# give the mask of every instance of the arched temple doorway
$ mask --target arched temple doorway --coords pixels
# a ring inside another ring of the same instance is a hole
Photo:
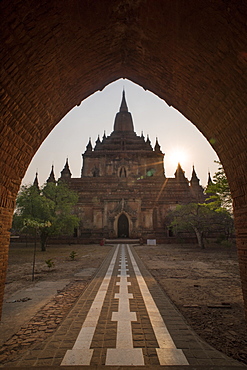
[[[121,238],[128,238],[129,236],[129,222],[127,217],[124,213],[120,215],[118,219],[118,237]]]
[[[2,0],[0,4],[1,20],[1,101],[1,113],[3,118],[0,128],[0,244],[1,248],[0,263],[0,302],[3,298],[11,225],[16,196],[22,179],[31,160],[39,147],[50,132],[71,109],[93,93],[119,78],[127,78],[153,92],[178,110],[198,127],[217,152],[227,175],[234,203],[234,212],[240,269],[244,298],[247,309],[247,155],[247,117],[246,100],[247,72],[246,30],[247,2],[233,0],[226,2],[219,0],[211,2],[187,1],[186,6],[179,0],[135,1],[109,0],[106,7],[105,2],[98,0],[91,2],[75,0],[68,3],[55,0],[26,3],[15,0]]]

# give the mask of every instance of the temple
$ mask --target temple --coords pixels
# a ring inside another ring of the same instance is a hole
[[[80,226],[75,232],[75,236],[82,240],[95,242],[103,238],[132,238],[155,239],[159,241],[168,236],[168,232],[163,221],[169,210],[173,209],[179,204],[184,204],[192,202],[203,202],[205,197],[194,167],[194,165],[190,182],[186,177],[179,163],[174,178],[166,178],[164,170],[164,154],[161,150],[157,137],[154,149],[148,137],[145,139],[143,135],[139,136],[135,133],[132,116],[128,109],[124,90],[119,111],[116,115],[112,133],[107,137],[104,132],[103,139],[97,138],[94,148],[90,139],[82,156],[83,162],[80,178],[73,178],[69,167],[68,158],[59,179],[66,181],[71,189],[79,193],[79,200],[75,210],[80,219]],[[53,169],[47,181],[54,180]]]

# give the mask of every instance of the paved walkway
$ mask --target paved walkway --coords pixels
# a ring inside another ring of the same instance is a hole
[[[181,369],[238,369],[244,366],[220,353],[204,342],[190,329],[180,314],[145,268],[132,247],[125,244],[118,244],[108,255],[98,273],[88,286],[59,327],[49,338],[28,350],[17,359],[5,365],[8,369],[14,367],[46,369],[50,367],[64,369],[95,368],[99,369],[123,368],[133,368],[137,369],[145,367],[152,369],[158,368]]]

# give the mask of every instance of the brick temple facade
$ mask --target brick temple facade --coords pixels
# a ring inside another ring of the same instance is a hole
[[[149,138],[145,139],[143,135],[139,136],[135,133],[132,116],[128,109],[124,90],[121,105],[115,118],[113,132],[108,136],[104,135],[102,139],[98,138],[94,149],[90,139],[83,155],[83,163],[80,178],[73,178],[67,160],[60,177],[67,182],[70,188],[76,191],[79,195],[79,200],[75,210],[80,219],[80,225],[74,236],[82,239],[95,241],[105,238],[154,238],[161,241],[168,233],[164,220],[168,211],[175,208],[177,204],[185,204],[191,202],[204,202],[205,196],[194,168],[190,182],[186,177],[179,163],[174,178],[166,178],[164,171],[164,157],[157,139],[153,149]],[[55,181],[53,169],[47,181]]]

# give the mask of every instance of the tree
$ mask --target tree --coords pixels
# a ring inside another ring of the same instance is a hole
[[[175,227],[177,231],[189,231],[193,232],[196,236],[198,243],[199,247],[205,248],[204,238],[211,232],[211,233],[215,231],[219,232],[223,232],[229,234],[229,230],[233,228],[233,221],[230,215],[227,211],[223,210],[219,211],[213,210],[203,204],[190,203],[186,205],[178,205],[174,211],[171,211],[167,217],[166,221],[169,226]]]
[[[222,208],[226,209],[229,213],[232,213],[232,199],[230,189],[227,178],[222,165],[219,161],[215,161],[215,163],[218,163],[219,167],[218,166],[218,171],[214,174],[212,183],[207,186],[206,192],[209,196],[210,197],[206,200],[209,207],[209,208],[214,209],[218,209]]]
[[[32,233],[37,232],[40,238],[41,246],[41,250],[45,252],[48,237],[52,235],[63,235],[72,234],[76,226],[78,226],[79,220],[72,212],[74,206],[78,200],[78,196],[74,191],[70,190],[64,182],[60,182],[56,184],[52,182],[45,184],[41,190],[34,185],[30,186],[23,186],[20,191],[17,198],[17,208],[14,216],[13,227],[20,230],[25,228],[26,231]]]

